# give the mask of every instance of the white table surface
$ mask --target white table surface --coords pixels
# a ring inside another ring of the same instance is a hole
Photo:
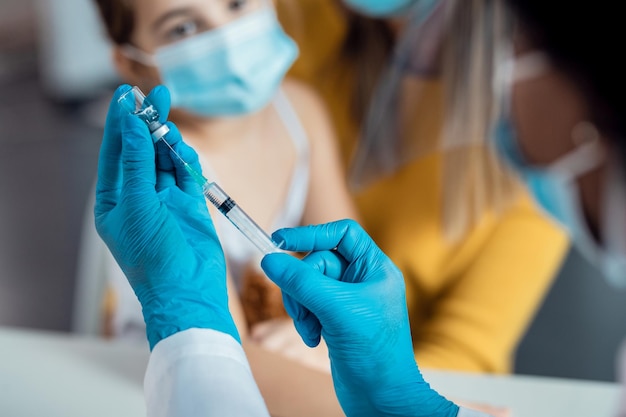
[[[518,375],[500,376],[423,371],[424,376],[434,388],[450,399],[510,408],[512,412],[512,417],[615,417],[620,393],[620,385],[613,383]]]
[[[13,417],[131,417],[147,415],[143,395],[143,376],[147,363],[149,352],[145,349],[114,342],[107,342],[97,339],[86,339],[64,334],[15,330],[0,328],[0,416]]]
[[[145,416],[142,386],[144,372],[148,358],[147,349],[124,344],[55,333],[4,328],[0,328],[0,416],[21,417],[45,416],[50,417],[104,417]],[[423,371],[430,384],[449,398],[512,408],[513,417],[614,417],[619,392],[618,384],[524,376],[491,376],[443,372]]]

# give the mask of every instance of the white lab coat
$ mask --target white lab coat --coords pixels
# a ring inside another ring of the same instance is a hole
[[[147,406],[147,415],[151,417],[205,417],[215,416],[224,417],[270,417],[269,413],[251,372],[246,356],[240,344],[229,335],[209,329],[191,329],[173,335],[159,342],[152,351],[144,383]],[[462,408],[457,417],[489,417],[485,414]]]
[[[153,349],[145,376],[144,385],[148,417],[207,417],[211,416],[228,417],[269,417],[269,413],[253,377],[244,352],[240,344],[231,336],[217,331],[205,329],[191,329],[173,335],[159,342]]]

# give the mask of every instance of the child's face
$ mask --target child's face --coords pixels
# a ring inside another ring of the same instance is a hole
[[[180,41],[186,38],[223,26],[244,15],[257,10],[265,4],[266,0],[134,0],[135,8],[135,26],[131,42],[137,47],[148,53],[154,53],[157,48]]]
[[[114,50],[114,57],[118,71],[127,83],[138,85],[141,89],[149,91],[157,84],[164,84],[171,92],[173,108],[192,117],[207,119],[242,116],[261,110],[269,103],[298,54],[298,48],[294,41],[283,31],[269,0],[133,0],[135,21],[129,44],[121,45]]]

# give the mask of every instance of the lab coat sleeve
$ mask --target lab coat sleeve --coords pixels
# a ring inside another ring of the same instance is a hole
[[[491,415],[481,412],[461,407],[458,412],[457,417],[491,417]]]
[[[268,411],[252,374],[244,352],[240,344],[229,335],[209,329],[190,329],[173,335],[159,342],[153,349],[145,376],[144,385],[148,416],[153,417],[217,416],[222,417],[238,417],[242,416],[259,417],[269,417]]]

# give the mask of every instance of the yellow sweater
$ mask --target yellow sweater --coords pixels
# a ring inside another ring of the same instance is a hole
[[[439,174],[442,161],[440,153],[417,159],[390,177],[373,185],[355,197],[366,229],[402,271],[406,281],[408,305],[417,361],[422,367],[500,373],[511,371],[514,352],[561,263],[567,248],[567,238],[552,222],[543,217],[525,195],[503,214],[485,213],[480,223],[459,242],[451,244],[445,240],[441,227],[441,203],[442,185]],[[341,44],[346,33],[346,24],[336,0],[278,0],[278,13],[286,30],[300,45],[301,55],[290,74],[312,84],[325,100],[335,124],[344,161],[349,162],[358,137],[358,130],[349,115],[355,68],[338,64]],[[441,128],[441,117],[430,117],[431,129]],[[432,100],[441,100],[439,88],[432,88]]]

